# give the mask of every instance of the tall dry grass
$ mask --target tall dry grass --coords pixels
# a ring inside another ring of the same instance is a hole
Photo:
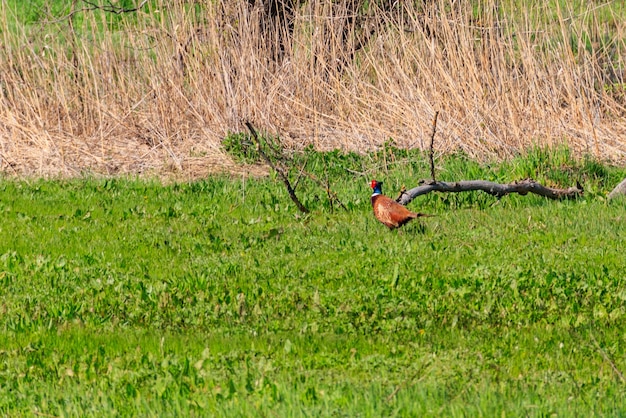
[[[0,22],[3,26],[0,56],[0,166],[3,172],[36,175],[74,175],[84,173],[184,173],[195,176],[216,170],[237,170],[219,144],[228,133],[245,130],[242,119],[251,119],[261,130],[280,135],[287,146],[315,145],[318,149],[371,150],[391,139],[399,146],[426,148],[434,112],[440,110],[436,152],[463,151],[476,158],[505,158],[535,145],[567,144],[574,150],[608,160],[626,162],[626,96],[625,71],[626,7],[617,2],[593,3],[575,9],[559,8],[550,2],[485,0],[473,2],[438,0],[431,2],[400,2],[402,7],[389,14],[373,7],[357,20],[347,1],[310,0],[297,10],[292,29],[264,30],[262,9],[241,1],[161,1],[124,17],[106,30],[106,13],[85,10],[70,17],[20,27],[5,2],[0,3]]]

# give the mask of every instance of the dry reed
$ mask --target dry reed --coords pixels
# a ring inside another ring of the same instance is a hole
[[[426,148],[434,112],[439,111],[437,153],[461,150],[477,159],[506,158],[536,145],[549,146],[565,143],[577,152],[616,162],[626,162],[626,96],[625,71],[626,7],[617,2],[593,3],[574,9],[562,9],[543,2],[456,1],[404,2],[392,12],[371,8],[356,19],[350,1],[310,0],[296,10],[292,28],[266,29],[262,7],[250,7],[247,1],[163,1],[150,4],[108,26],[105,12],[83,11],[66,18],[20,27],[5,2],[0,3],[0,20],[4,28],[0,58],[0,171],[26,175],[61,175],[141,173],[195,177],[221,170],[236,172],[246,169],[235,166],[221,148],[220,141],[231,132],[244,131],[243,119],[251,120],[264,131],[280,135],[287,146],[297,148],[310,143],[319,149],[371,150],[392,139],[397,146]]]

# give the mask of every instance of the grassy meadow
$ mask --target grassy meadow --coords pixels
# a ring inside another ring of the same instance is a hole
[[[506,196],[499,201],[482,193],[422,196],[409,206],[437,216],[390,233],[372,215],[366,176],[378,175],[393,196],[402,184],[428,175],[428,161],[419,153],[390,148],[375,154],[310,153],[309,166],[318,176],[329,175],[345,209],[330,206],[322,189],[304,180],[297,191],[312,213],[299,215],[277,179],[216,176],[200,181],[168,184],[138,179],[0,180],[0,414],[10,416],[493,416],[604,416],[625,414],[626,318],[626,220],[623,203],[602,198],[626,172],[589,160],[575,160],[567,150],[533,153],[503,163],[477,164],[462,154],[443,158],[437,164],[442,180],[469,176],[504,182],[531,175],[548,184],[568,185],[580,180],[587,191],[584,199],[556,202],[533,196]]]
[[[625,177],[626,153],[626,7],[623,2],[541,1],[298,1],[286,26],[275,26],[258,2],[214,0],[0,1],[0,415],[50,417],[156,416],[335,416],[339,417],[420,416],[626,416],[626,218],[623,199],[607,201],[606,194]],[[554,202],[534,195],[494,198],[483,193],[435,194],[418,197],[408,207],[435,215],[390,232],[371,214],[369,180],[376,177],[390,196],[430,175],[426,150],[435,112],[440,112],[434,145],[437,179],[450,181],[480,179],[506,183],[530,177],[555,188],[583,184],[583,198]],[[290,175],[309,214],[298,213],[277,176],[261,165],[243,121],[250,120],[269,141],[265,150],[281,149],[293,162]]]

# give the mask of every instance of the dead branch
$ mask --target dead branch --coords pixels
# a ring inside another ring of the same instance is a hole
[[[431,180],[427,181],[423,180],[419,182],[420,186],[414,188],[407,191],[404,184],[396,200],[399,204],[406,205],[419,196],[435,191],[453,193],[480,190],[499,198],[511,193],[517,193],[521,195],[532,193],[552,199],[569,199],[581,196],[584,191],[581,185],[577,183],[576,187],[571,187],[567,189],[550,188],[542,185],[531,179],[526,179],[507,184],[501,184],[483,180],[475,180],[452,182],[438,182],[435,176],[434,153],[434,141],[439,111],[436,111],[433,118],[429,149],[429,157]],[[626,178],[622,187],[626,194]]]
[[[434,139],[436,131],[436,128],[439,111],[436,111],[433,119],[432,126],[432,130],[430,140],[429,157],[431,177],[432,181],[436,182],[435,174],[434,157]]]
[[[296,196],[295,191],[289,180],[288,173],[284,169],[273,162],[263,150],[260,139],[254,127],[249,121],[244,121],[245,124],[251,133],[253,138],[256,143],[258,153],[263,159],[278,175],[286,186],[289,195],[291,199],[302,213],[308,213],[309,211]]]
[[[19,175],[16,169],[15,168],[15,164],[11,162],[2,154],[0,154],[0,170],[2,167],[3,166],[2,161],[6,161],[8,167],[13,171],[15,175]],[[27,179],[26,181],[29,185],[30,183],[29,184]]]
[[[626,178],[621,182],[609,193],[608,197],[609,199],[613,199],[619,196],[626,196]]]
[[[101,5],[91,1],[87,0],[83,0],[81,1],[89,7],[74,9],[68,14],[57,19],[51,20],[45,20],[45,23],[57,23],[73,18],[74,15],[84,12],[88,12],[98,10],[119,15],[126,13],[130,13],[138,11],[144,7],[147,4],[148,0],[144,0],[138,5],[136,7],[126,8],[119,6],[114,5],[111,1],[107,1],[107,4]]]
[[[581,196],[584,191],[581,185],[577,183],[577,187],[572,187],[565,189],[552,188],[544,186],[531,179],[527,179],[507,184],[502,184],[481,180],[475,180],[452,182],[422,181],[422,184],[403,193],[396,199],[401,205],[406,205],[419,196],[427,194],[431,192],[442,192],[453,193],[480,190],[499,198],[511,193],[517,193],[521,195],[532,193],[555,200],[576,198]]]
[[[302,172],[305,176],[316,183],[326,191],[332,210],[333,201],[336,201],[338,205],[347,211],[347,208],[339,198],[336,192],[330,189],[330,183],[327,175],[325,181],[323,181],[315,176],[314,174],[307,172]]]
[[[421,364],[421,365],[415,373],[403,382],[402,382],[395,388],[393,392],[386,397],[386,401],[389,402],[393,399],[402,388],[403,387],[409,387],[414,386],[417,382],[416,380],[419,376],[418,382],[422,378],[425,370],[431,365],[432,361],[429,360]]]
[[[606,362],[608,362],[611,367],[613,371],[620,379],[623,384],[626,384],[626,379],[622,373],[619,369],[614,361],[602,348],[591,332],[589,333],[590,337],[596,348]]]
[[[114,5],[111,1],[107,1],[106,4],[101,5],[91,1],[87,0],[82,0],[82,2],[90,6],[87,10],[102,10],[109,13],[120,14],[125,13],[129,13],[137,11],[141,9],[149,0],[143,0],[140,4],[135,7],[130,8],[126,8],[119,6]]]

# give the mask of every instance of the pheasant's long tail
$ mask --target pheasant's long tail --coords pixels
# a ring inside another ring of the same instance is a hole
[[[421,213],[416,213],[415,216],[415,218],[422,217],[435,217],[436,215],[427,214]]]

